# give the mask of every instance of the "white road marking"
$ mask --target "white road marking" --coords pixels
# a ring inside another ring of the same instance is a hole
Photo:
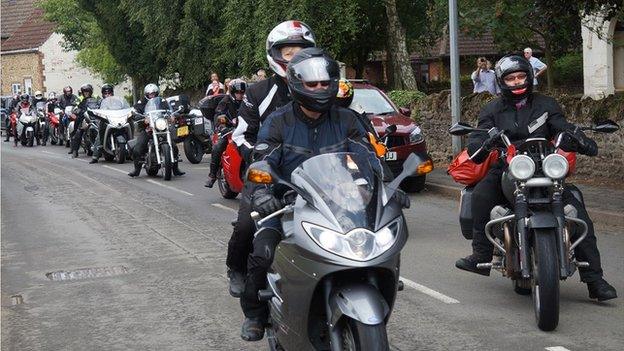
[[[209,167],[191,167],[193,169],[204,170],[208,170],[211,168]]]
[[[419,284],[404,277],[400,277],[404,284],[416,290],[436,299],[448,304],[456,304],[460,302],[455,299],[438,292],[423,285]]]
[[[545,349],[549,351],[570,351],[570,350],[564,347],[560,346],[555,346],[551,347],[546,347]]]
[[[237,210],[234,209],[224,205],[217,203],[213,203],[212,206],[229,211],[235,213],[237,213]]]
[[[193,194],[180,189],[176,188],[175,187],[163,184],[151,179],[148,179],[147,182],[164,187],[168,189],[182,193],[186,195],[193,196],[195,195]]]
[[[127,174],[127,172],[123,170],[119,169],[116,168],[111,166],[105,165],[102,166],[105,168],[107,168],[124,174]]]

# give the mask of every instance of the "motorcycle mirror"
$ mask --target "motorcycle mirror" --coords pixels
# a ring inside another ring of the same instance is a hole
[[[410,109],[405,107],[401,107],[399,110],[400,113],[408,117],[412,116],[411,115],[411,111]]]
[[[463,122],[459,122],[452,125],[449,129],[449,134],[459,136],[466,135],[476,130],[476,129],[467,123]]]
[[[593,131],[604,133],[612,133],[617,131],[621,128],[620,127],[617,123],[611,120],[607,119],[607,120],[602,121],[592,128]]]
[[[385,135],[387,136],[392,134],[396,132],[397,130],[397,126],[395,124],[391,124],[393,125],[388,126],[385,131]]]
[[[399,186],[404,179],[409,176],[416,176],[425,174],[431,172],[433,169],[433,164],[431,159],[426,159],[412,152],[408,157],[403,164],[403,170],[388,186],[391,190],[391,194],[388,195],[388,198],[391,198],[394,192]]]

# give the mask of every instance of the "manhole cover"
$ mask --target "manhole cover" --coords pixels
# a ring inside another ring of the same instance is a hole
[[[116,276],[128,273],[128,269],[123,266],[114,266],[112,267],[100,267],[79,269],[71,271],[60,271],[47,273],[46,277],[53,281],[58,281],[77,280],[95,278]]]

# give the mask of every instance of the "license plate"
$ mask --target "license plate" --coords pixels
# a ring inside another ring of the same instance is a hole
[[[390,151],[385,154],[385,160],[388,161],[393,161],[397,160],[397,152]]]
[[[187,136],[189,133],[188,126],[182,126],[177,129],[177,136],[180,137]]]

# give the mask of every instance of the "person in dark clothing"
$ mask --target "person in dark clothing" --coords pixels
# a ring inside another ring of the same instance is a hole
[[[82,95],[82,99],[74,112],[76,116],[74,123],[74,132],[71,141],[71,150],[67,153],[72,154],[72,158],[78,157],[78,153],[85,130],[86,129],[82,127],[86,117],[85,114],[88,108],[94,109],[99,107],[100,99],[93,96],[93,88],[91,84],[85,84],[80,87],[80,91]]]
[[[288,181],[292,172],[304,161],[319,154],[338,152],[353,152],[368,158],[376,172],[383,178],[381,162],[370,145],[365,131],[354,112],[334,104],[338,88],[339,64],[319,48],[307,48],[299,52],[290,62],[287,69],[288,85],[294,100],[268,116],[260,130],[254,152],[254,160],[266,160],[276,172],[280,174]],[[266,274],[272,262],[275,250],[282,237],[282,231],[280,219],[276,217],[264,223],[259,229],[253,241],[253,252],[249,255],[245,288],[240,301],[245,317],[241,333],[243,340],[254,341],[262,338],[268,317],[268,303],[257,300],[258,291],[266,287]],[[259,185],[253,185],[252,208],[264,217],[284,207],[279,197],[285,193],[278,187]]]
[[[73,90],[71,86],[67,86],[63,88],[63,93],[58,100],[58,104],[60,108],[64,110],[66,106],[76,106],[78,103],[78,98],[77,96],[73,94]]]
[[[149,120],[142,118],[138,123],[134,138],[137,140],[133,149],[133,156],[134,170],[127,174],[131,177],[135,177],[139,176],[144,158],[148,150],[147,148],[150,137],[147,132],[145,127],[149,125]],[[144,89],[144,95],[142,99],[137,102],[134,106],[135,111],[141,115],[145,113],[145,107],[148,101],[159,96],[159,89],[156,84],[150,83]],[[180,176],[185,174],[185,172],[180,171],[178,161],[179,150],[176,144],[172,142],[173,156],[174,156],[173,173],[176,176]],[[166,100],[161,99],[159,109],[166,110],[170,109],[169,105]],[[172,124],[170,127],[170,133],[175,133],[175,128]]]
[[[44,103],[47,101],[41,91],[36,91],[33,100],[32,104],[35,108],[36,107],[38,103]]]
[[[57,106],[58,108],[58,100],[55,92],[51,92],[48,94],[47,105],[46,104],[47,108],[46,107],[47,112],[52,113],[54,113],[54,110]]]
[[[217,120],[218,120],[220,116],[225,123],[219,126],[218,127],[216,121],[214,126],[222,129],[218,132],[223,135],[235,127],[238,110],[244,97],[246,89],[246,82],[241,79],[234,79],[229,84],[229,94],[222,99],[216,109]],[[210,171],[205,186],[211,188],[216,181],[217,173],[220,168],[221,155],[226,149],[228,138],[221,137],[217,143],[213,147],[211,155]]]
[[[521,56],[509,55],[499,60],[495,68],[497,82],[502,92],[502,96],[492,101],[484,107],[479,116],[478,128],[488,130],[495,127],[499,130],[504,130],[512,143],[535,137],[552,140],[560,133],[567,133],[567,142],[561,145],[562,149],[592,156],[598,155],[598,148],[595,142],[589,138],[578,128],[567,122],[559,105],[553,98],[532,92],[533,84],[533,71],[529,62]],[[491,209],[496,205],[506,203],[501,187],[501,176],[507,166],[500,161],[491,167],[486,176],[475,186],[472,197],[473,233],[472,254],[455,262],[457,268],[484,275],[489,275],[490,269],[478,269],[476,264],[491,262],[493,254],[493,246],[486,238],[484,228],[489,219]],[[579,267],[581,280],[587,284],[590,298],[595,298],[601,301],[617,297],[616,290],[603,279],[603,273],[592,222],[581,200],[574,198],[569,187],[564,189],[563,198],[564,204],[572,204],[578,211],[578,217],[588,224],[588,236],[574,249],[577,259],[588,262],[590,267]],[[477,163],[483,163],[499,138],[489,136],[487,132],[475,132],[469,137],[468,148],[471,159]]]
[[[14,94],[8,106],[6,115],[5,124],[6,129],[5,131],[6,135],[5,142],[9,142],[10,140],[10,136],[14,134],[15,132],[11,129],[12,127],[10,123],[11,114],[16,113],[16,109],[20,101],[20,96],[19,92],[15,94]]]
[[[93,164],[99,162],[99,158],[101,157],[102,153],[102,148],[104,136],[106,129],[107,122],[102,119],[98,119],[98,136],[95,141],[93,145],[93,153],[92,160],[88,163]],[[102,100],[110,96],[114,96],[114,89],[113,85],[106,83],[101,88]]]
[[[315,46],[315,38],[311,29],[304,23],[297,21],[285,21],[276,26],[269,34],[266,41],[267,58],[271,67],[276,75],[255,84],[247,89],[243,102],[238,112],[237,125],[232,137],[244,159],[245,164],[250,164],[251,155],[260,126],[269,114],[288,103],[291,99],[286,81],[286,67],[291,58],[301,49]],[[226,263],[230,282],[229,291],[232,296],[239,297],[243,289],[248,255],[251,250],[255,225],[251,218],[250,193],[249,185],[243,188],[242,196],[233,232],[228,244],[228,251]]]

